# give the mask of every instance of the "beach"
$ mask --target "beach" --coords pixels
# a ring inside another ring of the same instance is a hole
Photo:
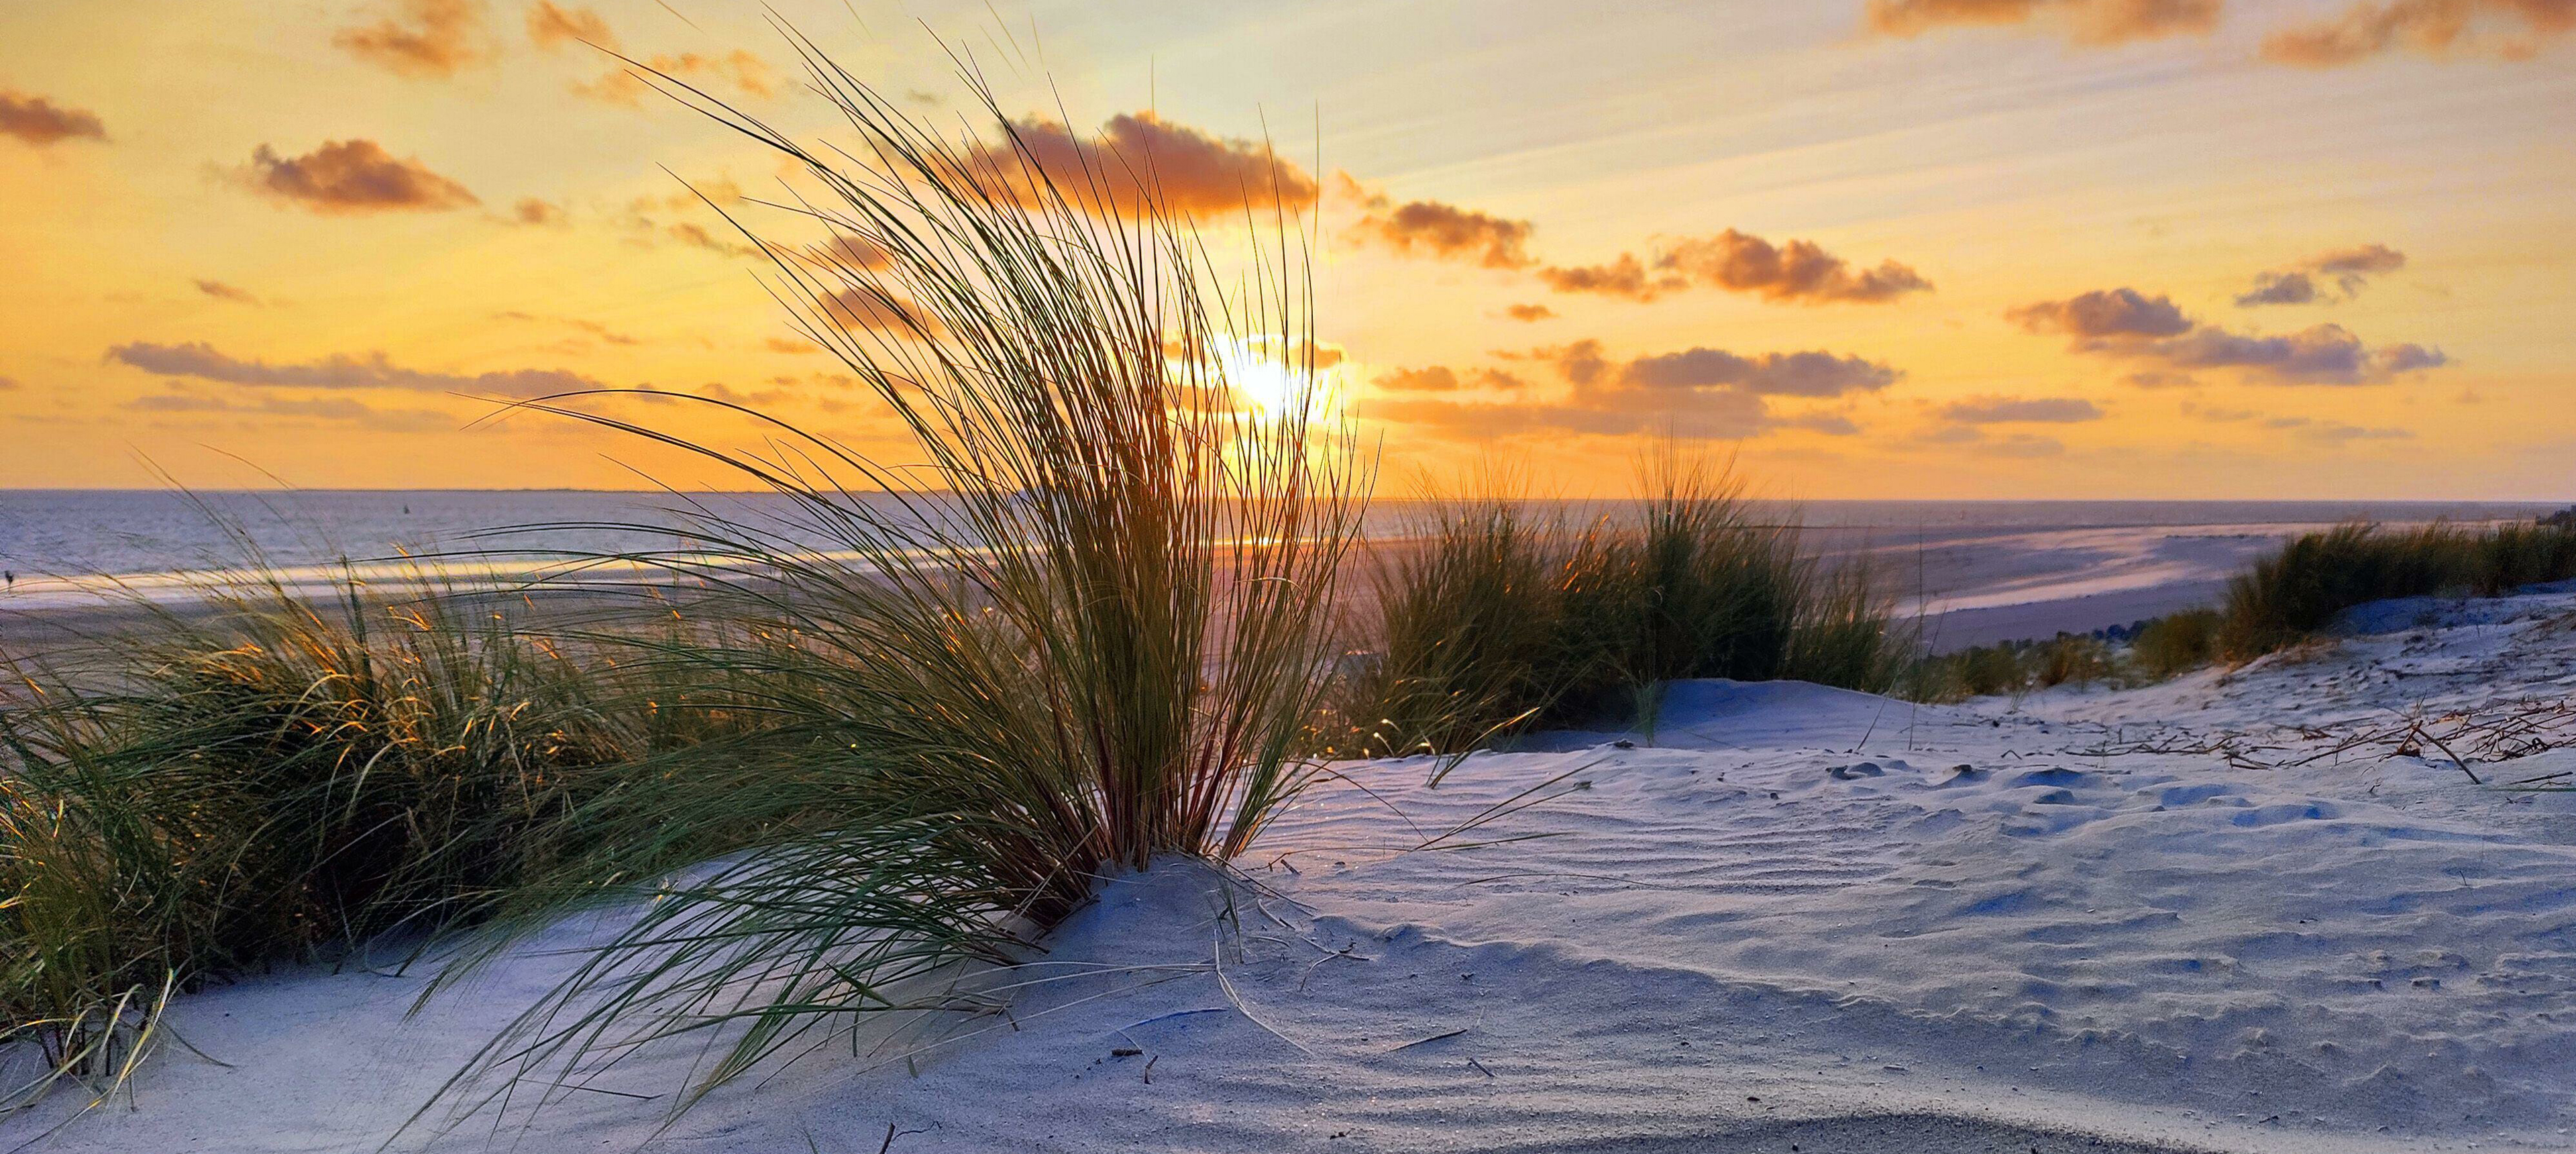
[[[649,1046],[577,1091],[523,1086],[509,1111],[424,1119],[393,1148],[817,1150],[2050,1150],[2398,1151],[2564,1149],[2576,1117],[2576,929],[2564,881],[2576,861],[2576,795],[2480,788],[2576,773],[2576,717],[2563,705],[2576,655],[2576,587],[2503,598],[2365,605],[2310,648],[2141,688],[2070,688],[1935,707],[1791,682],[1677,684],[1651,732],[1549,733],[1464,759],[1433,789],[1426,758],[1337,766],[1358,788],[1320,787],[1224,870],[1176,858],[1111,880],[1021,968],[953,978],[998,985],[989,1014],[887,1014],[782,1068],[721,1088],[674,1121],[664,1114],[695,1044]],[[114,1101],[42,1139],[48,1151],[372,1149],[569,963],[563,953],[616,923],[614,911],[572,921],[410,1016],[427,968],[285,968],[181,997],[166,1019],[178,1039]],[[32,1137],[78,1104],[60,1093],[7,1126]],[[2467,753],[2468,771],[2401,733],[2411,717]]]

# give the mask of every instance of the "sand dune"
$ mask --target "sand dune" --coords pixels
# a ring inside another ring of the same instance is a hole
[[[1005,1014],[909,1022],[718,1092],[662,1135],[669,1148],[714,1151],[1036,1150],[1831,1151],[2141,1150],[2380,1151],[2553,1149],[2576,1143],[2576,795],[2480,790],[2443,753],[2389,736],[2413,715],[2468,745],[2508,713],[2527,719],[2520,738],[2468,756],[2470,773],[2507,782],[2575,771],[2576,588],[2492,601],[2385,603],[2358,611],[2338,643],[2147,689],[2072,691],[1935,708],[1795,683],[1677,685],[1652,734],[1543,734],[1518,751],[1474,755],[1432,790],[1424,760],[1347,767],[1387,800],[1344,789],[1315,794],[1228,876],[1180,861],[1116,880],[1056,935]],[[291,971],[189,996],[170,1018],[185,1038],[230,1068],[167,1052],[119,1103],[41,1140],[48,1151],[371,1149],[556,972],[591,927],[576,923],[415,1018],[403,1016],[418,977]],[[633,1150],[657,1131],[671,1091],[695,1050],[653,1052],[544,1110],[408,1136],[397,1149]],[[0,1134],[34,1136],[73,1104],[63,1094]]]

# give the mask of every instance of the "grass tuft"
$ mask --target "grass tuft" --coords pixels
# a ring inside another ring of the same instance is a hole
[[[676,679],[750,685],[770,725],[643,762],[576,822],[606,832],[596,849],[520,895],[455,977],[576,906],[629,903],[639,916],[501,1037],[450,1088],[450,1105],[470,1111],[521,1086],[576,1087],[638,1043],[686,1033],[709,1047],[678,1103],[882,1012],[953,1004],[921,980],[964,964],[1008,961],[1089,896],[1099,876],[1173,854],[1220,858],[1240,852],[1322,769],[1299,754],[1333,662],[1335,577],[1355,529],[1364,479],[1313,358],[1301,233],[1288,220],[1245,218],[1242,286],[1232,292],[1191,221],[1159,200],[1152,156],[1090,146],[1046,160],[970,74],[997,144],[941,137],[799,40],[810,83],[845,118],[855,140],[814,150],[664,77],[678,97],[779,154],[821,193],[788,209],[794,218],[860,245],[772,245],[775,291],[907,433],[919,464],[894,465],[742,409],[770,446],[757,456],[690,442],[598,411],[599,393],[541,399],[528,405],[693,452],[789,499],[790,511],[762,521],[675,507],[693,552],[633,557],[706,589],[700,609],[779,646],[668,646],[655,657]],[[760,830],[720,863],[673,873],[718,830]],[[912,318],[890,329],[863,319],[878,313]]]

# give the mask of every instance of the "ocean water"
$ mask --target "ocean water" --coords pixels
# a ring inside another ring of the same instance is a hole
[[[526,573],[545,556],[686,549],[690,539],[667,528],[686,523],[691,506],[738,521],[777,526],[794,541],[792,504],[776,494],[567,491],[272,491],[0,490],[0,566],[16,576],[15,586],[0,586],[0,605],[26,610],[94,596],[101,576],[113,576],[131,590],[185,590],[187,572],[238,566],[254,558],[269,568],[319,583],[350,561],[362,574],[400,572],[404,555],[436,557],[438,567],[465,577]],[[1933,592],[1958,604],[1994,604],[2072,594],[2093,583],[2143,580],[2139,549],[2106,548],[2103,542],[2203,539],[2228,526],[2271,529],[2363,518],[2392,521],[2527,519],[2555,506],[2527,503],[2219,501],[1819,501],[1796,504],[1759,502],[1758,516],[1814,526],[1828,548],[1933,551],[1947,572]],[[1363,530],[1372,537],[1401,537],[1418,529],[1424,507],[1413,501],[1380,501],[1372,507]],[[2004,551],[2051,551],[2050,580],[2034,587],[2029,564],[2011,564]],[[1619,516],[1624,502],[1567,502],[1569,517]],[[2007,582],[1976,576],[1988,568],[2017,575]]]

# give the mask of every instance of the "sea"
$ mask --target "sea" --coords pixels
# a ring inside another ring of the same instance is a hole
[[[803,533],[793,501],[778,494],[517,490],[297,490],[221,491],[0,489],[0,609],[26,611],[96,602],[101,595],[180,598],[204,573],[252,566],[319,588],[347,572],[371,579],[434,569],[450,580],[516,580],[567,558],[691,549],[690,524],[705,517],[765,527],[801,547],[829,550],[830,543]],[[2354,520],[2400,523],[2527,520],[2565,503],[2372,501],[1860,501],[1752,502],[1756,519],[1808,526],[1823,552],[1872,553],[1909,583],[1910,611],[1954,616],[1954,638],[2057,625],[2088,628],[2207,597],[2230,570],[2295,530]],[[1361,531],[1371,538],[1400,538],[1420,531],[1427,507],[1416,501],[1380,501],[1371,506]],[[1566,502],[1562,511],[1572,518],[1619,517],[1631,506],[1622,502]],[[2034,616],[2029,607],[2060,602],[2084,612]]]

